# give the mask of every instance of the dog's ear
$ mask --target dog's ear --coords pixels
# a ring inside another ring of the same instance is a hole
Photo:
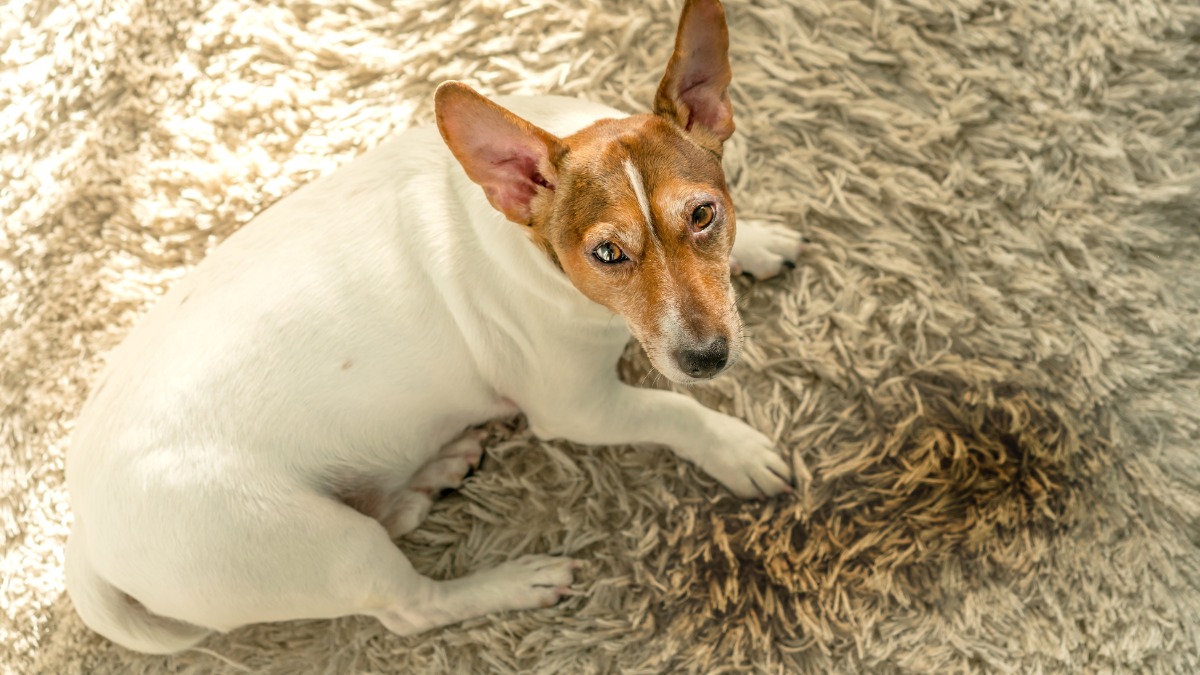
[[[540,190],[553,191],[557,182],[557,164],[566,150],[566,145],[555,136],[533,125],[484,97],[463,83],[451,81],[438,86],[435,96],[436,123],[444,140],[469,177],[483,188],[490,203],[510,220],[522,224],[530,224],[531,203]]]
[[[723,143],[734,132],[732,106],[727,92],[732,76],[728,55],[729,39],[724,10],[719,0],[687,0],[682,12],[673,52],[656,94],[654,112],[673,121],[702,145],[719,153]]]

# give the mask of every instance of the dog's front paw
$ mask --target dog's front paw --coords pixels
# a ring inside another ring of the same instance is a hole
[[[737,225],[737,233],[731,256],[730,264],[732,273],[747,273],[758,279],[766,279],[777,275],[785,268],[793,268],[803,248],[804,238],[798,233],[783,224],[750,219],[746,220],[739,219]]]
[[[769,438],[742,422],[730,418],[714,446],[697,464],[742,499],[772,497],[792,490],[793,473],[789,463],[779,456]]]

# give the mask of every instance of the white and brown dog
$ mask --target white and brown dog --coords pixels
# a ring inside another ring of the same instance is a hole
[[[690,0],[684,8],[672,56],[649,114],[629,116],[596,104],[556,97],[511,98],[500,107],[461,83],[447,82],[436,91],[437,129],[414,128],[271,207],[218,248],[165,297],[115,352],[75,431],[67,469],[74,521],[67,552],[66,582],[73,601],[88,626],[129,649],[160,653],[188,648],[208,634],[251,623],[360,614],[375,616],[397,634],[411,634],[489,613],[554,604],[572,582],[576,560],[535,554],[456,580],[436,581],[418,574],[391,540],[419,525],[439,490],[457,486],[481,456],[480,439],[464,428],[521,410],[538,436],[592,444],[663,444],[697,464],[743,498],[787,492],[793,472],[763,433],[677,393],[627,387],[613,368],[632,332],[664,375],[682,384],[715,377],[739,357],[743,333],[729,276],[731,264],[766,278],[798,256],[802,239],[785,227],[737,221],[721,167],[722,144],[733,132],[727,26],[718,0]]]

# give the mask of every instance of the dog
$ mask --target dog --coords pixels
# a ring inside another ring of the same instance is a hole
[[[192,647],[210,633],[259,622],[371,615],[402,636],[501,611],[551,606],[568,591],[578,560],[533,554],[459,579],[437,581],[418,574],[392,540],[419,526],[439,492],[458,486],[482,456],[480,422],[522,412],[536,436],[590,444],[667,445],[742,497],[771,497],[791,490],[792,468],[763,433],[678,393],[627,386],[614,368],[631,336],[640,341],[655,368],[675,383],[693,383],[716,377],[738,359],[744,337],[730,277],[731,266],[765,278],[794,263],[803,240],[785,225],[738,221],[721,166],[722,145],[733,132],[726,20],[719,0],[687,0],[651,114],[630,115],[593,103],[553,96],[489,100],[462,83],[446,82],[435,91],[436,128],[413,128],[268,208],[222,244],[169,292],[119,346],[77,421],[66,472],[74,518],[66,554],[66,587],[84,623],[113,642],[144,653],[170,653]]]

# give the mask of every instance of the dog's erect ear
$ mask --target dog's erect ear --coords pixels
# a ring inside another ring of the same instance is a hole
[[[734,131],[732,107],[727,91],[732,75],[728,57],[729,37],[723,8],[718,0],[687,0],[682,12],[673,52],[655,97],[654,112],[672,120],[704,146],[719,152],[722,144]]]
[[[436,123],[444,140],[471,180],[482,186],[490,203],[510,220],[522,224],[530,224],[531,202],[540,190],[553,191],[557,182],[556,166],[567,147],[560,139],[520,118],[484,97],[463,83],[451,81],[438,86],[435,96]]]

